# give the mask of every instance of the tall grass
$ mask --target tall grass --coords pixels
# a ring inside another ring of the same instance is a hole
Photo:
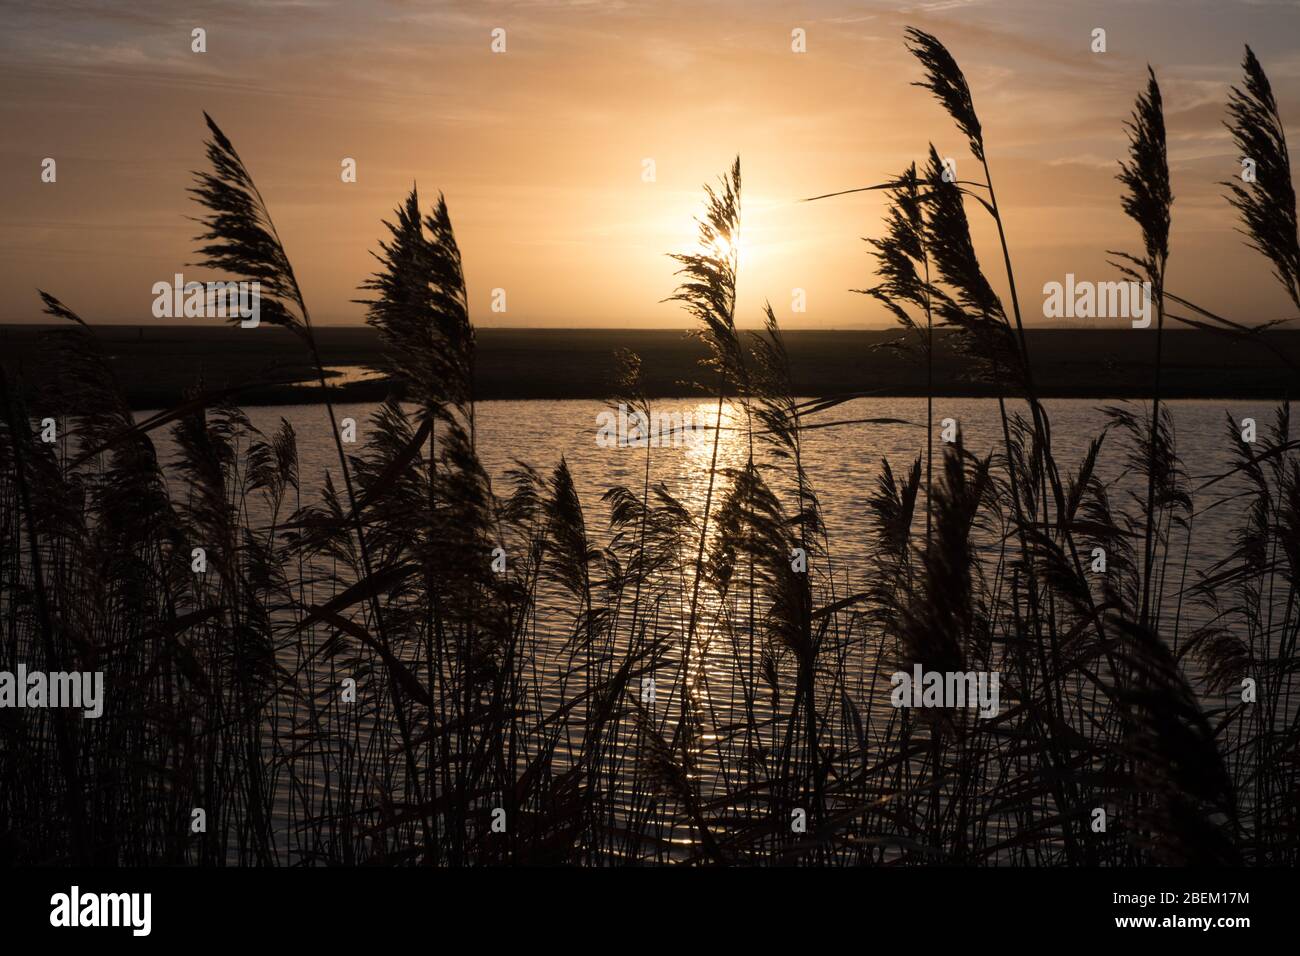
[[[24,386],[6,372],[0,458],[0,668],[103,670],[109,694],[99,721],[47,709],[0,710],[0,852],[7,861],[206,865],[582,863],[1099,865],[1297,861],[1297,707],[1291,692],[1300,622],[1300,456],[1284,398],[1262,441],[1249,446],[1230,422],[1230,471],[1194,480],[1178,455],[1173,419],[1157,393],[1150,409],[1116,406],[1077,463],[1056,460],[1047,410],[1037,400],[1007,236],[994,192],[985,137],[965,75],[937,37],[909,29],[906,42],[982,168],[983,182],[948,177],[938,150],[883,185],[890,202],[869,294],[893,313],[931,371],[937,327],[964,352],[967,373],[1000,383],[998,445],[934,444],[933,393],[926,398],[927,440],[914,459],[879,462],[861,533],[872,558],[863,573],[838,560],[807,453],[808,430],[845,426],[827,415],[856,396],[793,396],[783,335],[769,307],[759,333],[737,330],[738,237],[743,219],[740,160],[706,194],[697,248],[678,254],[681,302],[708,348],[702,383],[716,401],[701,502],[656,481],[658,451],[647,441],[633,482],[585,502],[568,461],[490,476],[479,456],[475,423],[474,336],[460,253],[444,198],[425,211],[415,188],[396,209],[361,289],[397,386],[351,450],[342,442],[304,299],[251,172],[216,123],[193,194],[204,211],[198,254],[206,265],[261,283],[263,316],[296,332],[317,369],[336,457],[318,496],[305,495],[293,427],[262,434],[225,392],[196,390],[175,408],[136,422],[91,329],[69,306],[46,294],[59,387],[37,399],[37,414],[57,419],[58,442],[38,440]],[[1228,200],[1298,306],[1294,200],[1282,126],[1263,68],[1247,50],[1245,86],[1228,103],[1234,142],[1258,158],[1258,181],[1230,185]],[[1121,268],[1152,282],[1160,338],[1167,303],[1195,314],[1169,317],[1251,339],[1255,333],[1164,290],[1171,199],[1160,92],[1152,73],[1134,111],[1122,204],[1143,230],[1144,254],[1118,257]],[[891,708],[890,675],[918,664],[927,670],[999,672],[1003,707],[987,721],[970,710]],[[1187,562],[1199,514],[1244,504],[1245,524],[1218,566],[1194,575]],[[1011,299],[1008,310],[983,270],[966,211],[993,218]],[[637,356],[624,355],[620,399],[650,419]],[[1144,494],[1100,478],[1108,459],[1136,478]],[[730,431],[743,454],[729,467],[718,451]],[[175,456],[163,461],[152,436],[165,427]]]

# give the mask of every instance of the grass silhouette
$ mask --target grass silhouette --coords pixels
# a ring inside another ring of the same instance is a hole
[[[1253,445],[1229,422],[1232,470],[1194,484],[1179,459],[1168,405],[1113,407],[1079,463],[1057,461],[1048,414],[1037,398],[1009,251],[971,91],[956,61],[933,35],[909,29],[906,42],[985,173],[983,182],[955,180],[932,145],[926,163],[878,186],[891,200],[870,295],[889,309],[930,368],[936,327],[958,338],[972,373],[997,384],[1001,444],[977,454],[959,440],[900,464],[882,460],[863,525],[872,570],[852,580],[838,567],[805,453],[805,433],[853,395],[794,396],[787,349],[770,306],[761,332],[736,330],[737,239],[742,220],[740,159],[705,197],[697,250],[679,255],[678,301],[697,322],[716,411],[702,508],[652,481],[654,448],[647,443],[639,481],[608,488],[595,521],[564,459],[546,471],[518,462],[495,487],[477,453],[473,330],[459,251],[444,198],[424,213],[415,188],[396,210],[362,292],[402,395],[378,405],[356,451],[345,448],[333,405],[325,403],[338,460],[319,499],[304,500],[293,427],[263,435],[236,406],[237,391],[196,392],[179,406],[136,423],[91,328],[59,300],[44,296],[63,387],[51,397],[59,441],[37,439],[20,383],[5,377],[0,469],[2,667],[103,670],[109,694],[102,719],[82,722],[55,708],[0,711],[0,853],[8,862],[209,865],[562,863],[1104,865],[1297,862],[1300,725],[1291,689],[1300,625],[1300,442],[1290,437],[1288,403]],[[296,334],[327,388],[308,309],[251,173],[210,117],[209,170],[197,176],[201,263],[261,285],[263,318]],[[1234,142],[1259,160],[1257,181],[1227,184],[1244,231],[1297,303],[1296,218],[1284,134],[1264,71],[1248,49],[1245,86],[1228,103]],[[1165,291],[1170,195],[1160,90],[1152,73],[1131,121],[1123,207],[1143,230],[1143,255],[1115,254],[1122,269],[1151,283],[1161,336],[1167,303],[1194,314],[1169,317],[1249,340],[1255,332]],[[912,669],[999,672],[1004,706],[991,720],[967,710],[888,707],[890,673]],[[1246,524],[1216,567],[1188,581],[1195,493],[1214,489],[1212,508],[1245,505]],[[1011,296],[1010,312],[983,272],[966,208],[994,219]],[[622,356],[621,401],[650,418],[638,357]],[[1097,474],[1109,453],[1146,489],[1126,498]],[[724,468],[717,453],[724,426],[742,435],[742,461]],[[176,460],[161,462],[150,434],[168,427]],[[1204,611],[1189,633],[1183,607]]]

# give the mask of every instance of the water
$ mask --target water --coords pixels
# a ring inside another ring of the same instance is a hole
[[[844,423],[805,431],[802,460],[821,504],[833,568],[831,599],[860,591],[872,573],[869,501],[885,458],[900,479],[925,447],[925,399],[874,398],[854,400],[808,419],[804,424]],[[645,478],[646,450],[600,441],[604,403],[592,401],[488,401],[476,406],[476,433],[479,455],[499,495],[509,494],[506,472],[523,461],[548,474],[563,457],[567,462],[584,508],[587,529],[597,547],[608,543],[608,514],[601,496],[611,486],[624,485],[639,493]],[[705,593],[698,648],[692,653],[692,696],[708,716],[701,740],[700,782],[705,793],[726,791],[727,746],[717,744],[719,729],[744,723],[743,703],[736,692],[734,637],[714,629],[718,610]],[[1193,489],[1231,467],[1226,420],[1255,419],[1262,434],[1275,410],[1262,402],[1171,401],[1176,443]],[[327,471],[337,476],[337,459],[325,408],[319,405],[253,407],[245,410],[252,424],[268,436],[286,419],[297,433],[303,501],[316,501]],[[543,711],[555,712],[582,690],[582,677],[563,677],[571,663],[562,649],[573,629],[574,611],[543,589],[538,596],[535,632],[540,643],[533,667]],[[713,449],[712,431],[703,431],[693,441],[670,438],[651,452],[651,483],[663,481],[677,498],[698,514],[703,510]],[[1194,531],[1187,554],[1187,585],[1226,556],[1243,520],[1240,507],[1209,507],[1234,489],[1233,481],[1193,494]],[[1092,400],[1052,400],[1044,403],[1051,420],[1055,456],[1064,482],[1076,472],[1090,442],[1107,427],[1106,411]],[[933,409],[936,455],[944,446],[937,433],[948,418],[959,424],[966,449],[978,455],[999,454],[1004,444],[997,401],[982,399],[937,399]],[[1112,505],[1139,508],[1147,489],[1129,470],[1125,437],[1115,430],[1104,444],[1096,475],[1107,484]],[[727,408],[718,454],[719,469],[742,466],[750,447],[737,408]],[[856,665],[848,691],[865,711],[886,711],[888,688],[874,681],[868,666]],[[717,399],[657,401],[653,407],[691,424],[713,426],[717,412]],[[357,423],[356,453],[362,450],[374,404],[336,405],[336,416]],[[760,727],[779,711],[760,696],[753,709]],[[1198,609],[1189,603],[1180,609],[1182,632],[1197,624]],[[662,674],[680,675],[680,648],[674,645]],[[677,686],[661,690],[665,711],[675,714]],[[1177,533],[1170,546],[1179,565],[1188,538]],[[160,456],[165,463],[174,452],[165,436],[158,436]],[[1177,580],[1166,586],[1166,607],[1177,605]],[[715,506],[728,482],[720,477],[714,488]],[[887,424],[863,422],[867,418],[898,420]],[[561,770],[567,756],[561,751],[556,760]],[[574,709],[575,722],[581,724],[582,708]],[[634,799],[620,790],[619,800]]]
[[[851,401],[807,420],[806,424],[893,417],[909,424],[848,424],[805,431],[804,463],[823,508],[833,559],[845,569],[863,568],[867,559],[863,530],[868,520],[867,504],[885,457],[899,476],[925,448],[926,402],[917,398],[871,398]],[[600,494],[617,483],[638,489],[644,479],[645,449],[601,446],[597,439],[603,402],[576,401],[485,401],[476,407],[478,453],[499,494],[506,494],[505,472],[520,460],[548,473],[564,456],[583,502],[589,532],[596,534],[607,522]],[[1263,401],[1183,400],[1168,402],[1174,418],[1176,445],[1194,487],[1229,467],[1225,414],[1237,423],[1252,416],[1263,432],[1275,409]],[[253,407],[245,410],[254,425],[269,435],[284,417],[297,432],[304,500],[314,500],[327,470],[337,475],[337,459],[323,405]],[[1043,402],[1051,421],[1054,451],[1063,479],[1077,470],[1090,442],[1107,424],[1103,407],[1093,400],[1057,399]],[[683,500],[702,508],[712,447],[710,432],[697,441],[653,449],[651,479],[663,482]],[[935,433],[948,417],[959,423],[966,449],[978,455],[999,454],[1003,442],[997,403],[992,399],[944,398],[934,400]],[[1239,528],[1239,515],[1230,508],[1202,509],[1222,497],[1223,485],[1193,496],[1197,526],[1190,556],[1192,566],[1203,568],[1224,557],[1225,545]],[[1097,471],[1102,480],[1113,482],[1112,501],[1119,502],[1127,495],[1145,496],[1145,485],[1128,479],[1122,436],[1113,432],[1102,451]],[[716,415],[716,400],[659,400],[654,411],[680,414],[711,427]],[[719,467],[742,465],[748,448],[744,434],[728,429],[719,448]],[[357,448],[365,441],[367,423],[376,406],[367,403],[336,405],[338,418],[357,421]],[[735,424],[733,408],[723,420]],[[165,459],[168,443],[163,440],[159,448]],[[943,446],[936,433],[936,455]]]
[[[354,365],[339,365],[337,366],[325,366],[325,372],[330,385],[341,386],[361,382],[375,381],[387,377],[385,372],[368,366]],[[309,380],[308,387],[314,387]]]
[[[808,418],[803,445],[804,465],[821,506],[828,543],[834,597],[858,592],[871,573],[869,500],[886,458],[899,481],[925,447],[926,402],[923,398],[863,398]],[[645,479],[645,448],[608,446],[599,436],[611,406],[592,400],[482,402],[476,406],[477,451],[498,495],[509,495],[507,471],[523,461],[547,474],[565,458],[583,505],[587,531],[598,547],[608,543],[608,511],[600,496],[613,485],[625,485],[639,494]],[[1178,614],[1177,631],[1182,634],[1203,621],[1196,605],[1178,601],[1178,585],[1190,587],[1226,555],[1243,522],[1243,513],[1229,497],[1239,487],[1232,479],[1198,492],[1199,485],[1231,468],[1226,422],[1254,418],[1262,434],[1275,413],[1274,407],[1260,401],[1184,400],[1167,402],[1173,416],[1176,447],[1183,460],[1193,504],[1193,534],[1174,533],[1170,543],[1172,572],[1180,577],[1165,583],[1165,608]],[[703,430],[667,436],[651,451],[651,484],[661,482],[699,516],[706,500],[717,399],[656,401],[653,408]],[[286,419],[297,434],[303,502],[316,502],[328,471],[339,488],[337,457],[324,405],[251,407],[245,410],[252,424],[268,436]],[[1106,404],[1090,400],[1057,399],[1043,402],[1050,419],[1054,452],[1063,483],[1076,473],[1091,441],[1107,427]],[[1004,435],[996,399],[939,398],[933,406],[936,462],[944,446],[939,434],[947,418],[957,423],[967,450],[981,457],[1002,452]],[[1095,472],[1107,486],[1112,507],[1140,511],[1146,495],[1146,483],[1133,477],[1127,459],[1132,450],[1121,432],[1113,429],[1103,446]],[[739,406],[726,406],[717,464],[723,470],[743,465],[749,449]],[[558,643],[569,637],[572,615],[555,603],[540,603],[537,633]],[[337,419],[356,421],[355,454],[363,448],[374,403],[337,404]],[[175,452],[166,436],[156,435],[164,463]],[[1008,403],[1008,413],[1029,414],[1023,403]],[[1128,402],[1127,407],[1149,418],[1149,406]],[[721,477],[714,487],[715,507],[727,484]],[[874,424],[862,419],[894,419],[898,423]],[[925,506],[917,500],[918,524]]]

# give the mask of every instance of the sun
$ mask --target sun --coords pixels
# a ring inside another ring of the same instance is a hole
[[[748,261],[749,255],[748,245],[743,238],[736,236],[728,237],[717,235],[708,251],[711,256],[724,260],[729,260],[734,256],[738,266],[742,266]]]

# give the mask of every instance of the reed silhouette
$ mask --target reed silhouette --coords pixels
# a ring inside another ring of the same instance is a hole
[[[702,507],[651,481],[654,447],[647,442],[639,480],[607,489],[595,520],[564,459],[545,470],[520,462],[495,486],[477,453],[473,329],[459,250],[445,199],[423,212],[415,187],[396,209],[361,292],[402,394],[377,406],[356,452],[344,447],[305,299],[250,171],[209,116],[208,170],[196,175],[202,263],[261,286],[263,320],[292,330],[317,371],[337,456],[319,499],[305,499],[292,426],[263,435],[237,406],[238,389],[197,390],[178,406],[136,422],[92,329],[70,307],[43,293],[60,383],[42,402],[58,425],[57,442],[38,440],[20,382],[4,377],[0,467],[0,666],[104,671],[108,697],[99,721],[44,709],[0,710],[0,855],[14,863],[285,865],[577,863],[1079,865],[1297,863],[1300,725],[1291,688],[1300,626],[1300,442],[1290,437],[1288,398],[1253,445],[1228,421],[1232,469],[1196,484],[1180,460],[1167,403],[1149,406],[1114,406],[1080,462],[1057,461],[1048,413],[1037,398],[1010,253],[972,93],[956,61],[935,36],[910,28],[905,39],[985,176],[956,181],[930,145],[926,164],[877,185],[890,200],[869,295],[886,306],[929,368],[936,328],[959,338],[971,374],[997,384],[1001,444],[977,454],[960,437],[937,455],[932,436],[912,461],[881,461],[864,524],[872,570],[852,580],[838,566],[804,448],[807,430],[844,425],[824,416],[859,395],[794,396],[783,334],[769,306],[760,333],[736,330],[736,289],[742,208],[740,159],[706,195],[697,250],[675,256],[682,280],[676,294],[707,348],[703,379],[717,403]],[[1229,129],[1238,148],[1258,161],[1256,181],[1225,184],[1244,233],[1300,307],[1300,253],[1285,133],[1263,68],[1247,48],[1244,87],[1231,92]],[[1165,318],[1258,342],[1256,328],[1214,314],[1165,289],[1172,203],[1159,84],[1151,72],[1132,117],[1122,205],[1142,230],[1142,254],[1114,254],[1119,269],[1151,283],[1161,336]],[[890,708],[890,673],[912,669],[999,672],[1003,707],[989,720],[971,710]],[[1208,508],[1244,506],[1245,525],[1211,571],[1189,575],[1195,492],[1218,495]],[[993,290],[971,236],[967,207],[995,222],[1011,305]],[[619,400],[650,418],[639,357],[625,354]],[[1097,474],[1109,453],[1146,489],[1127,495]],[[725,428],[742,435],[742,462],[723,468],[717,451]],[[162,462],[150,434],[169,428],[177,458]]]

